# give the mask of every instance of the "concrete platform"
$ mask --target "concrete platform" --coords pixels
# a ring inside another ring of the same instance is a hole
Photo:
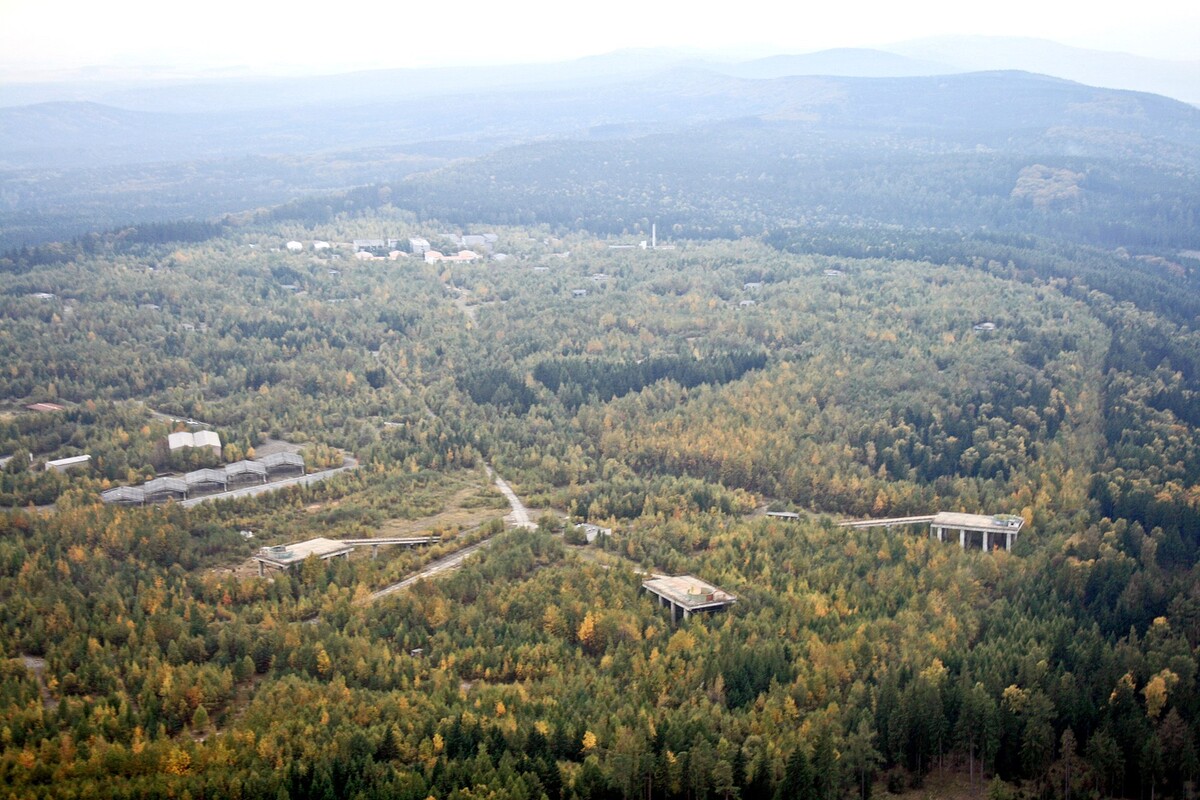
[[[295,544],[262,548],[254,558],[258,562],[260,575],[264,574],[264,568],[269,567],[287,571],[294,565],[302,562],[310,555],[314,555],[323,560],[338,557],[348,557],[355,547],[344,542],[320,537]]]
[[[643,589],[657,597],[661,605],[670,605],[673,621],[678,621],[680,613],[685,620],[696,612],[721,610],[736,602],[737,597],[713,585],[693,576],[682,575],[678,576],[657,578],[643,582]]]

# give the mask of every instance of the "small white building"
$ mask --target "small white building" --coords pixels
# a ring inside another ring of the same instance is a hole
[[[600,536],[612,537],[612,529],[603,527],[590,523],[580,523],[575,525],[575,528],[583,533],[587,542],[591,544]]]
[[[87,466],[91,460],[91,455],[83,455],[47,461],[45,465],[45,470],[50,471],[65,472],[71,468]]]
[[[193,434],[187,431],[171,433],[168,437],[168,449],[173,452],[183,448],[207,447],[220,457],[222,448],[218,432],[203,430]]]
[[[413,237],[408,240],[409,244],[410,252],[415,255],[423,255],[431,249],[430,243],[427,239],[420,237]]]
[[[286,249],[290,252],[299,252],[303,251],[304,247],[302,243],[298,241],[290,241],[286,243]]]
[[[314,240],[312,244],[313,250],[316,251],[328,250],[332,247],[331,243],[327,241]]]

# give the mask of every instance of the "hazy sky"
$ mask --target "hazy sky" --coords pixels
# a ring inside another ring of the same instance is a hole
[[[107,0],[0,0],[0,71],[7,80],[36,76],[39,72],[92,66],[153,67],[190,71],[199,68],[230,68],[256,71],[317,73],[360,68],[547,61],[601,53],[621,48],[660,46],[797,53],[833,47],[871,46],[919,37],[947,34],[1019,35],[1046,38],[1074,45],[1176,59],[1200,59],[1200,12],[1196,0],[1093,0],[1087,4],[1057,0],[1010,0],[1004,3],[974,3],[961,0],[839,0],[812,3],[747,0],[710,5],[676,0],[614,0],[580,4],[543,0],[455,0],[381,3],[362,0],[271,2],[256,0]]]

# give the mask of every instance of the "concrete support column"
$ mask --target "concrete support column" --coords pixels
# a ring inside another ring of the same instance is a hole
[[[966,542],[966,533],[965,529],[960,529],[960,548],[965,550]]]
[[[376,559],[378,555],[379,545],[372,545],[372,559]]]
[[[264,574],[264,567],[263,562],[259,561],[258,564],[258,574],[261,578]]]
[[[1011,551],[1012,545],[1013,536],[1011,532],[1005,532],[1005,551]]]

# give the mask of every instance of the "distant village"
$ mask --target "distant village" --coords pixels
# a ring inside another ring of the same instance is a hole
[[[459,235],[447,233],[440,236],[449,245],[445,249],[457,248],[456,252],[443,252],[434,248],[426,238],[415,237],[404,240],[395,238],[357,239],[338,247],[349,246],[354,252],[354,258],[360,261],[395,260],[412,257],[421,257],[425,263],[449,262],[454,263],[469,263],[482,259],[481,251],[495,261],[504,261],[509,257],[505,254],[492,252],[499,238],[493,233]],[[333,249],[335,244],[327,241],[315,240],[309,245],[292,239],[285,244],[286,251],[299,253],[310,249],[317,252]]]

